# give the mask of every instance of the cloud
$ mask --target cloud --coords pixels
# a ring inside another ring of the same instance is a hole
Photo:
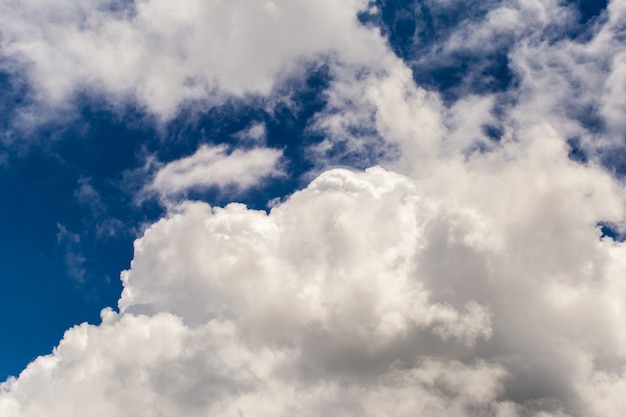
[[[622,75],[625,71],[624,50],[621,40],[624,32],[621,22],[625,12],[618,7],[620,2],[610,2],[602,23],[597,24],[589,40],[565,39],[555,43],[547,41],[537,42],[521,42],[511,54],[512,64],[521,75],[522,82],[520,87],[522,102],[519,107],[520,117],[547,120],[565,136],[581,138],[586,150],[594,157],[594,152],[623,146],[623,137],[626,130],[625,117],[626,109],[616,97],[626,90]]]
[[[74,193],[74,196],[79,203],[88,207],[94,217],[100,216],[106,209],[99,194],[92,185],[89,178],[80,178],[78,181],[78,186]]]
[[[458,22],[438,30],[436,42],[415,44],[414,48],[421,52],[408,62],[419,78],[430,79],[452,71],[452,76],[443,77],[442,85],[449,81],[455,87],[444,87],[454,91],[454,100],[465,100],[472,95],[491,97],[500,103],[498,111],[507,115],[503,125],[548,123],[564,137],[577,139],[589,157],[597,161],[623,147],[623,138],[626,131],[626,109],[620,99],[626,88],[624,81],[624,68],[623,27],[624,9],[621,1],[613,1],[592,20],[581,26],[581,13],[572,2],[543,1],[490,1],[487,8],[476,16],[466,16]]]
[[[254,123],[245,129],[236,133],[234,136],[240,143],[244,144],[265,145],[267,137],[267,129],[265,123]]]
[[[307,186],[265,212],[234,203],[219,208],[181,198],[194,187],[253,186],[275,172],[280,151],[262,148],[228,151],[226,147],[203,146],[194,155],[162,166],[148,188],[170,199],[167,214],[137,239],[131,268],[122,273],[123,291],[116,311],[104,309],[100,326],[84,324],[70,329],[51,355],[41,357],[0,387],[0,412],[8,417],[55,416],[224,415],[380,416],[601,417],[626,415],[623,391],[626,384],[626,244],[601,235],[600,222],[623,224],[626,206],[624,185],[593,160],[583,165],[569,159],[568,138],[577,133],[590,140],[593,129],[582,121],[577,101],[594,106],[607,127],[598,131],[593,147],[611,143],[619,129],[621,71],[618,39],[623,2],[613,1],[589,39],[542,39],[549,27],[568,28],[572,13],[555,2],[496,2],[482,21],[461,26],[441,48],[490,48],[488,40],[504,38],[513,45],[508,55],[520,85],[511,91],[480,94],[468,90],[451,104],[414,82],[414,73],[402,59],[375,49],[371,59],[334,60],[325,105],[308,128],[324,135],[325,141],[308,150],[320,174]],[[237,89],[227,73],[215,72],[220,88],[233,94],[256,90],[277,73],[271,64]],[[136,23],[165,6],[152,0],[139,4],[135,12],[115,18]],[[185,87],[164,106],[151,108],[165,115],[186,96]],[[350,159],[356,167],[383,164],[366,170],[324,169]],[[264,130],[256,125],[240,135],[243,140],[264,139]],[[270,15],[293,6],[266,2]],[[489,137],[484,128],[496,124],[502,129],[497,138]],[[182,14],[186,24],[205,13],[199,4],[195,15]],[[225,29],[226,46],[237,45],[235,33]],[[314,22],[330,9],[318,9],[310,19]],[[219,6],[234,12],[243,2]],[[238,56],[232,61],[238,66],[249,62]],[[256,5],[245,13],[260,13]]]
[[[228,152],[226,146],[214,146],[202,145],[193,155],[169,163],[158,170],[145,190],[157,192],[162,198],[179,195],[194,189],[204,189],[212,187],[218,187],[222,188],[232,186],[241,190],[255,186],[264,178],[279,176],[281,172],[277,165],[282,155],[280,150],[265,148],[255,148],[248,150],[235,150]]]
[[[610,2],[597,18],[581,29],[578,12],[573,5],[556,2],[512,1],[493,1],[475,15],[459,13],[462,18],[449,27],[436,27],[433,42],[415,40],[416,57],[403,60],[388,56],[364,70],[362,66],[340,65],[333,68],[333,79],[327,92],[327,107],[315,117],[310,129],[325,135],[325,139],[313,152],[320,166],[331,166],[338,161],[361,167],[404,160],[405,166],[397,169],[429,172],[440,156],[492,149],[500,140],[519,139],[522,132],[546,123],[562,138],[578,144],[576,151],[584,153],[586,158],[623,174],[623,138],[626,131],[626,109],[620,99],[626,88],[624,83],[623,8],[620,1]],[[416,8],[433,8],[434,20],[448,16],[439,9],[458,4],[427,4]],[[419,86],[413,80],[438,78],[444,77],[440,84]],[[433,87],[445,90],[441,95]]]
[[[62,224],[57,224],[57,244],[65,249],[63,258],[68,275],[80,283],[83,283],[87,272],[84,265],[87,259],[80,253],[80,242],[81,240],[79,235],[71,232]]]
[[[69,330],[54,353],[33,363],[17,380],[6,383],[0,401],[4,415],[32,415],[44,410],[51,415],[80,415],[88,408],[94,417],[111,413],[129,415],[182,412],[190,416],[266,413],[315,415],[333,411],[377,413],[421,409],[442,411],[493,407],[506,372],[498,365],[479,362],[466,364],[422,357],[412,347],[417,340],[438,341],[466,349],[491,336],[490,309],[470,301],[457,310],[446,303],[432,303],[420,282],[413,277],[415,239],[419,237],[421,201],[409,179],[377,168],[359,175],[345,170],[329,171],[269,214],[235,204],[215,209],[203,203],[184,203],[166,219],[154,224],[136,244],[136,255],[130,270],[124,273],[124,292],[120,301],[120,314],[105,310],[101,326],[82,325]],[[19,397],[39,397],[37,385],[55,380],[61,389],[26,405]],[[462,381],[482,381],[481,388],[471,388]],[[390,394],[398,401],[387,401]]]
[[[101,326],[83,325],[70,329],[52,355],[38,358],[16,379],[5,382],[0,398],[0,410],[8,417],[46,415],[210,415],[327,415],[386,415],[591,416],[618,415],[625,412],[619,389],[626,381],[620,370],[626,362],[624,283],[626,246],[607,238],[601,240],[596,224],[601,219],[623,217],[623,192],[605,172],[568,161],[565,146],[547,130],[536,130],[533,144],[511,143],[500,153],[482,155],[480,163],[446,165],[427,179],[416,180],[378,167],[362,172],[329,170],[268,213],[233,203],[221,209],[199,202],[181,202],[137,240],[131,268],[122,274],[124,288],[117,313],[106,309]]]
[[[126,2],[65,0],[54,7],[37,0],[16,2],[3,0],[0,5],[3,11],[0,21],[1,50],[3,67],[11,73],[26,76],[35,100],[50,106],[63,107],[72,101],[74,95],[86,92],[106,99],[118,106],[133,102],[165,121],[176,115],[181,105],[195,101],[214,104],[232,96],[244,97],[251,94],[268,95],[280,79],[299,69],[304,62],[335,54],[349,60],[368,61],[384,50],[384,42],[376,31],[358,25],[356,13],[367,6],[366,0],[330,1],[254,1],[208,2],[197,0],[185,0],[174,5],[164,0]]]
[[[2,387],[29,397],[37,392],[37,383],[45,385],[51,382],[50,369],[59,383],[49,386],[41,402],[24,405],[2,398],[0,408],[5,416],[22,415],[33,416],[38,414],[76,416],[86,412],[95,417],[110,415],[176,415],[180,412],[190,416],[213,415],[286,415],[291,412],[310,417],[332,412],[348,415],[378,415],[382,413],[407,416],[414,411],[436,412],[442,415],[483,407],[494,401],[504,374],[500,368],[481,363],[467,365],[429,360],[423,361],[418,368],[392,370],[385,378],[370,388],[368,383],[348,386],[339,381],[321,380],[303,386],[286,373],[293,361],[299,361],[295,352],[258,351],[242,343],[234,327],[226,323],[212,322],[204,326],[189,328],[173,315],[161,314],[156,316],[127,316],[98,328],[85,325],[71,329],[53,356],[42,358],[31,366],[18,381],[12,381]],[[76,361],[75,373],[58,367],[68,361]]]
[[[361,66],[340,65],[335,68],[333,81],[325,92],[327,99],[326,107],[316,114],[310,128],[313,132],[321,133],[325,139],[310,150],[317,166],[322,167],[335,164],[351,159],[352,165],[364,168],[377,163],[393,164],[407,162],[413,168],[428,170],[428,166],[421,163],[436,157],[446,131],[443,118],[444,106],[438,94],[425,90],[414,83],[411,72],[404,62],[393,56],[388,56],[376,66],[365,69]],[[418,164],[414,158],[419,158]],[[405,157],[411,161],[404,161]]]

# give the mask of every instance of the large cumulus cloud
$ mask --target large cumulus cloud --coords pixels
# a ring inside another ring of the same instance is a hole
[[[36,360],[16,379],[3,384],[0,408],[6,416],[64,415],[280,415],[482,415],[503,416],[546,415],[598,416],[619,415],[625,411],[619,391],[626,382],[620,370],[625,362],[626,341],[624,293],[625,247],[608,238],[600,239],[597,221],[622,217],[622,193],[606,173],[568,161],[566,149],[546,132],[538,132],[542,152],[512,144],[518,158],[505,164],[492,154],[464,174],[448,168],[462,183],[448,182],[442,172],[436,185],[375,167],[362,173],[331,169],[268,213],[233,204],[220,208],[197,202],[183,202],[150,228],[135,244],[135,256],[130,269],[122,274],[124,288],[117,313],[105,309],[101,326],[82,325],[69,330],[53,354]]]

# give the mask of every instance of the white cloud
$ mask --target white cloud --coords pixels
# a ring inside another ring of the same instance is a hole
[[[521,9],[516,12],[520,19],[518,26],[525,30],[517,33],[509,55],[510,65],[518,78],[519,86],[515,91],[506,93],[515,98],[516,104],[510,109],[508,125],[514,123],[521,126],[548,123],[564,138],[577,138],[589,158],[595,160],[605,152],[615,152],[616,148],[623,149],[623,139],[626,132],[626,108],[620,98],[626,91],[626,86],[623,75],[626,70],[624,58],[626,51],[623,44],[624,30],[622,23],[624,16],[622,1],[611,1],[601,17],[587,28],[587,34],[573,39],[567,36],[556,37],[558,27],[565,33],[575,17],[568,8],[553,3],[541,13],[542,19],[535,19],[531,25]],[[476,33],[483,33],[486,38],[479,40],[488,43],[488,39],[498,39],[498,31],[485,25],[479,29],[474,27]],[[519,2],[523,7],[529,2]]]
[[[403,169],[429,171],[428,162],[436,158],[446,131],[442,114],[444,109],[438,94],[427,91],[414,83],[410,69],[398,58],[388,55],[385,60],[372,67],[346,65],[335,67],[334,79],[326,93],[327,97],[327,106],[317,114],[311,129],[325,134],[325,140],[312,150],[318,166],[333,165],[337,159],[349,155],[358,155],[361,159],[360,165],[369,166],[373,164],[399,162],[395,165],[406,164]]]
[[[575,6],[569,2],[522,0],[493,1],[492,8],[484,18],[463,22],[442,42],[431,47],[428,54],[424,54],[411,64],[415,67],[430,65],[434,62],[444,63],[456,54],[464,56],[486,56],[494,52],[507,53],[514,80],[518,85],[500,93],[508,103],[516,103],[505,110],[510,111],[506,124],[511,127],[515,123],[525,125],[547,122],[565,138],[578,137],[592,159],[594,152],[623,146],[623,139],[626,132],[626,109],[621,98],[626,91],[626,69],[623,21],[625,14],[622,0],[611,1],[601,17],[585,26],[586,33],[576,37],[578,15]],[[471,90],[471,83],[489,76],[479,64],[469,68],[461,83],[460,90]]]
[[[471,365],[427,359],[412,369],[393,368],[379,381],[346,384],[341,381],[320,379],[302,384],[297,375],[289,375],[299,358],[294,350],[258,350],[242,341],[237,329],[229,323],[212,322],[200,327],[189,328],[173,315],[161,314],[151,317],[125,315],[118,320],[98,327],[84,325],[71,329],[53,355],[40,359],[29,367],[18,381],[11,382],[3,387],[22,396],[43,395],[38,402],[20,403],[0,394],[0,409],[6,417],[46,415],[72,417],[87,414],[94,417],[114,415],[132,416],[153,415],[221,416],[238,415],[288,415],[317,416],[332,413],[343,415],[393,415],[408,416],[415,412],[435,412],[439,415],[455,415],[466,410],[502,407],[495,402],[504,374],[501,368],[480,362]],[[64,365],[70,362],[75,364],[73,372]]]
[[[265,123],[254,123],[245,129],[236,133],[234,137],[239,140],[239,142],[244,144],[249,143],[257,145],[265,145],[267,137],[267,129]]]
[[[233,150],[230,154],[225,146],[211,146],[203,145],[192,155],[169,163],[158,170],[146,190],[157,192],[161,197],[176,196],[193,189],[234,186],[238,189],[245,189],[256,185],[264,178],[281,175],[281,172],[277,165],[283,153],[279,150],[266,148],[255,148],[248,150]]]
[[[591,161],[602,162],[624,148],[623,139],[626,132],[626,109],[621,98],[626,91],[625,49],[622,41],[624,8],[621,1],[612,1],[601,17],[588,25],[586,34],[574,39],[571,34],[579,30],[574,6],[553,1],[509,0],[492,2],[484,18],[463,20],[439,42],[432,43],[415,61],[406,63],[388,56],[364,70],[362,66],[340,65],[333,69],[334,78],[327,93],[328,105],[317,117],[312,127],[326,135],[326,139],[315,151],[321,166],[331,165],[346,155],[358,155],[361,167],[382,162],[402,171],[428,173],[441,156],[489,149],[498,145],[483,132],[486,125],[501,129],[499,140],[519,140],[524,131],[546,123],[564,140],[575,139]],[[445,68],[461,56],[489,58],[494,53],[507,54],[512,84],[504,91],[481,91],[478,96],[471,86],[493,76],[482,64],[472,65],[462,75],[456,91],[457,101],[444,106],[438,95],[415,85],[408,65],[420,72],[420,67]],[[399,164],[389,165],[393,159]]]
[[[409,179],[377,168],[360,175],[341,170],[325,173],[307,188],[268,214],[233,204],[221,209],[201,203],[184,203],[168,218],[154,224],[136,244],[136,256],[129,271],[124,274],[125,289],[120,302],[121,315],[105,310],[101,327],[83,325],[69,330],[52,356],[39,358],[0,395],[0,409],[8,416],[30,416],[44,411],[50,415],[94,415],[184,414],[189,416],[242,414],[315,415],[332,412],[377,414],[434,410],[443,414],[464,410],[494,407],[506,373],[498,364],[448,362],[423,356],[413,347],[418,339],[458,345],[463,350],[491,336],[490,314],[487,307],[470,302],[457,309],[445,303],[432,303],[414,271],[414,249],[421,236],[423,202]],[[38,390],[54,380],[56,385],[41,397]],[[470,386],[481,380],[481,387]]]
[[[12,1],[2,0],[0,22],[0,51],[6,59],[2,63],[13,72],[26,76],[38,100],[60,107],[72,99],[73,94],[85,91],[105,97],[117,105],[131,100],[165,120],[175,116],[182,103],[197,100],[214,104],[229,95],[269,94],[278,80],[299,68],[302,63],[326,55],[340,54],[343,60],[370,61],[384,51],[384,42],[377,32],[359,26],[355,13],[368,6],[366,0],[350,0],[339,2],[328,0],[219,1],[183,0],[174,4],[164,0],[148,0],[125,2],[64,0],[53,5],[39,0]]]
[[[624,380],[620,368],[626,362],[625,295],[626,245],[599,238],[596,221],[623,217],[622,190],[602,171],[568,161],[566,149],[552,131],[536,129],[527,143],[511,142],[497,152],[440,166],[430,177],[416,180],[377,167],[360,173],[343,170],[328,171],[267,214],[235,203],[222,208],[189,201],[172,207],[169,215],[149,228],[135,244],[135,257],[129,270],[123,273],[124,292],[119,302],[120,314],[105,309],[101,326],[83,325],[69,330],[53,355],[37,359],[15,380],[6,382],[0,395],[0,410],[9,417],[84,415],[269,415],[376,415],[599,416],[625,413],[619,392]]]

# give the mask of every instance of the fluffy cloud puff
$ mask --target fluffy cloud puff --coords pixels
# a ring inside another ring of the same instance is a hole
[[[38,0],[13,1],[1,0],[0,5],[0,50],[4,58],[2,65],[11,72],[25,75],[38,100],[57,106],[67,103],[74,93],[85,91],[106,97],[116,104],[131,100],[163,119],[174,117],[181,103],[198,100],[213,103],[231,95],[268,94],[278,79],[297,69],[303,62],[336,53],[346,60],[374,62],[378,53],[384,52],[384,42],[377,32],[358,26],[356,13],[368,5],[365,0],[333,1],[288,0],[258,1],[213,1],[187,0],[175,3],[161,0],[144,0],[133,2],[93,0],[88,1],[66,0],[53,4]]]
[[[179,195],[191,189],[196,189],[231,186],[241,190],[258,184],[263,178],[281,175],[281,170],[276,166],[282,154],[280,150],[265,148],[255,148],[248,150],[235,150],[229,153],[226,146],[209,146],[203,145],[193,155],[172,162],[160,168],[156,173],[153,180],[145,189],[149,192],[156,192],[163,198]]]
[[[122,274],[124,288],[117,313],[105,309],[101,326],[82,325],[69,330],[53,354],[37,359],[17,378],[3,384],[0,402],[2,414],[11,417],[101,415],[326,415],[557,416],[611,416],[626,412],[619,390],[626,382],[620,368],[626,363],[625,294],[625,245],[601,238],[595,222],[623,216],[621,191],[606,173],[568,161],[565,148],[546,131],[537,130],[537,144],[511,144],[498,155],[485,155],[480,164],[449,165],[428,179],[417,180],[376,167],[362,173],[331,169],[268,213],[233,204],[220,208],[197,202],[181,203],[135,242],[135,256],[130,269]],[[503,161],[515,152],[516,160]]]

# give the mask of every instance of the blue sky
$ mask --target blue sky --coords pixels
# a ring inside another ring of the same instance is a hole
[[[626,53],[624,42],[625,1],[544,1],[520,0],[460,1],[198,1],[60,1],[53,5],[34,0],[0,1],[0,191],[0,245],[3,263],[0,319],[0,415],[27,417],[45,410],[52,415],[165,415],[328,415],[373,415],[606,416],[626,413],[621,393],[626,385],[626,294],[623,234],[625,221]]]

